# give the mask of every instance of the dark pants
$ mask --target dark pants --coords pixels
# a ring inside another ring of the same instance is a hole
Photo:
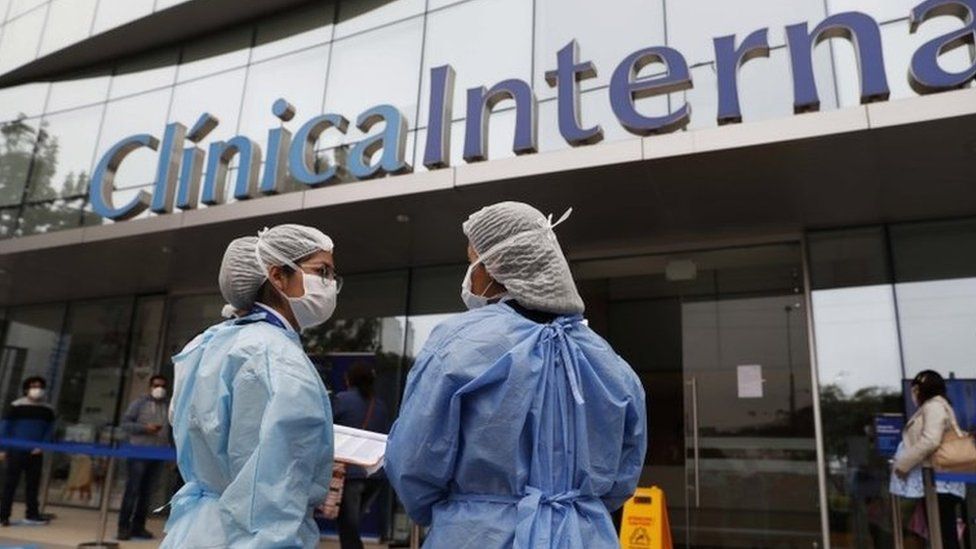
[[[362,515],[366,512],[382,488],[384,481],[375,479],[346,479],[341,502],[337,519],[337,523],[341,549],[363,549],[363,544],[360,537],[360,527]]]
[[[966,521],[967,514],[966,503],[964,499],[951,494],[945,494],[939,493],[938,498],[940,523],[944,549],[959,549],[962,547],[969,548],[968,531],[964,538],[965,542],[961,545],[958,540],[957,529],[957,517],[961,518]]]
[[[25,500],[27,508],[26,517],[32,519],[40,519],[38,497],[43,465],[43,458],[41,454],[33,455],[28,451],[7,451],[7,467],[2,499],[0,503],[0,520],[6,521],[10,519],[15,494],[22,474],[26,476]]]
[[[151,495],[162,468],[163,462],[155,460],[149,460],[129,459],[127,463],[128,476],[124,495],[120,511],[118,528],[120,532],[139,532],[144,530],[149,509]]]

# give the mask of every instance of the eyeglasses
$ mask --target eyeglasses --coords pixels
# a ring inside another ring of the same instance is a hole
[[[342,276],[338,274],[334,268],[328,265],[307,266],[302,265],[303,270],[306,269],[310,269],[311,273],[320,276],[324,282],[334,281],[336,283],[337,293],[341,292],[343,285],[343,280]]]

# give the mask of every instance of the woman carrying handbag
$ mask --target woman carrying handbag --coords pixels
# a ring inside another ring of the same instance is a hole
[[[971,437],[960,430],[954,413],[946,395],[946,384],[942,376],[935,371],[927,370],[917,374],[911,383],[912,399],[919,408],[906,424],[901,445],[894,461],[894,473],[899,479],[921,478],[921,467],[934,467],[938,470],[965,471],[976,467],[976,448]],[[961,548],[956,518],[966,519],[965,484],[956,482],[938,482],[936,488],[938,495],[940,523],[944,549]],[[963,538],[968,540],[968,532]],[[962,545],[968,548],[969,543]]]

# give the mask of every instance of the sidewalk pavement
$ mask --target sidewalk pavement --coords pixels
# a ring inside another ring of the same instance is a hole
[[[58,517],[45,526],[18,525],[17,521],[23,516],[23,505],[15,505],[10,527],[0,528],[0,549],[7,549],[29,547],[33,549],[75,549],[78,544],[95,540],[99,514],[97,510],[52,506],[46,507],[45,512],[54,514]],[[161,539],[164,521],[160,519],[150,519],[147,529],[157,536],[157,540],[120,542],[120,549],[148,549],[157,547]],[[116,532],[117,513],[110,513],[106,530],[106,541],[113,541]],[[323,549],[338,549],[339,545],[337,541],[325,540],[318,546]],[[385,549],[386,545],[366,544],[366,549]]]

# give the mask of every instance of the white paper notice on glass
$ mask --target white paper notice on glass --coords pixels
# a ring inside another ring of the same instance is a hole
[[[334,441],[335,445],[334,456],[335,461],[361,466],[365,468],[368,474],[372,474],[382,467],[387,439],[387,435],[338,425],[334,425]]]
[[[737,367],[738,389],[738,397],[743,399],[748,398],[763,398],[763,388],[762,365],[740,365]]]

